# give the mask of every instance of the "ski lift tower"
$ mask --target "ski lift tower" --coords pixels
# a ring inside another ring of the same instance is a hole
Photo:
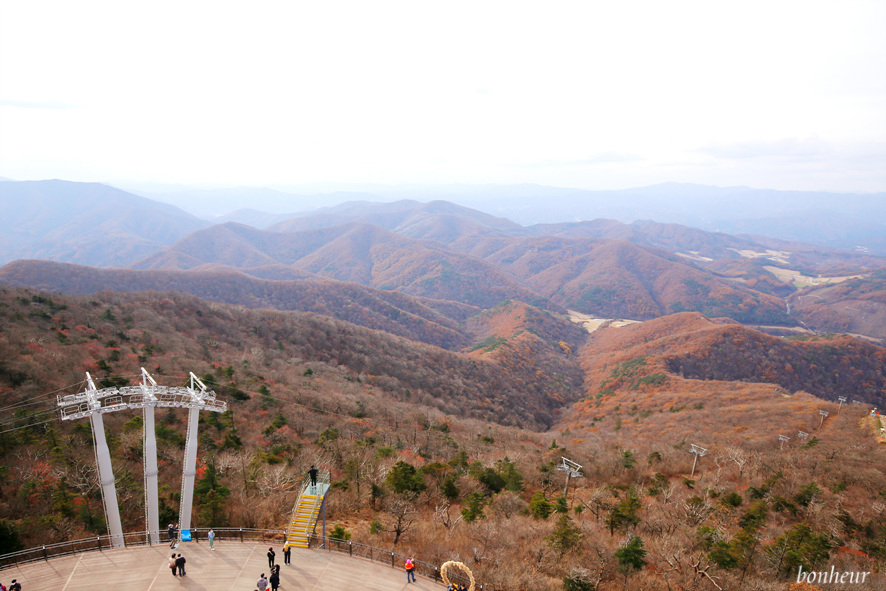
[[[182,483],[182,493],[179,522],[181,530],[190,529],[196,462],[198,420],[200,409],[223,413],[227,408],[225,402],[216,400],[215,393],[208,389],[194,374],[190,372],[190,388],[158,386],[155,380],[142,367],[142,385],[119,388],[113,387],[98,390],[87,372],[87,389],[82,394],[58,396],[61,418],[68,421],[89,416],[91,423],[105,515],[113,547],[117,548],[125,546],[113,471],[102,416],[106,413],[129,409],[144,409],[144,449],[145,515],[149,544],[159,543],[159,523],[157,450],[154,426],[154,407],[189,408],[189,414]]]
[[[190,372],[190,388],[178,388],[183,391],[180,406],[189,409],[186,445],[185,449],[179,527],[181,531],[190,530],[194,488],[196,471],[197,435],[199,419],[199,411],[205,409],[223,413],[226,409],[226,402],[215,400],[215,393],[207,388],[199,378]],[[194,387],[199,385],[199,390]]]
[[[580,478],[584,477],[582,470],[582,466],[573,461],[561,456],[562,463],[557,468],[557,470],[566,472],[566,482],[564,490],[564,498],[568,498],[568,489],[571,478]]]
[[[118,396],[116,388],[97,389],[88,371],[86,375],[87,387],[83,393],[74,395],[58,396],[58,403],[61,407],[61,418],[71,420],[76,418],[89,417],[90,420],[99,479],[101,488],[103,507],[112,547],[118,548],[124,546],[123,535],[113,471],[103,421],[103,414],[120,409],[122,399]]]
[[[690,478],[694,476],[694,472],[697,464],[698,458],[706,455],[708,451],[707,449],[694,444],[690,444],[691,446],[690,453],[695,454],[691,473]]]

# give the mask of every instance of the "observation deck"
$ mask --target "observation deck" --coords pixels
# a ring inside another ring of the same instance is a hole
[[[16,578],[26,590],[61,591],[93,591],[97,589],[112,589],[116,591],[179,591],[183,590],[244,591],[254,590],[262,572],[269,576],[267,550],[271,545],[276,553],[276,562],[281,565],[281,590],[353,591],[357,587],[362,591],[394,591],[407,588],[411,591],[440,591],[444,585],[419,573],[416,583],[408,583],[398,555],[393,568],[388,556],[380,557],[382,562],[322,549],[292,548],[290,565],[283,564],[282,542],[217,540],[213,551],[205,540],[198,542],[181,543],[177,549],[187,560],[185,577],[173,577],[166,563],[172,551],[167,545],[160,545],[103,549],[10,566],[0,570],[0,581],[7,585]]]

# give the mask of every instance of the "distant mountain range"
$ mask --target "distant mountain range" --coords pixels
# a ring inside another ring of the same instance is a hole
[[[886,255],[886,194],[848,194],[807,191],[784,191],[743,187],[716,187],[684,183],[666,183],[647,187],[600,191],[532,185],[477,185],[415,186],[341,185],[258,188],[195,189],[181,186],[120,185],[137,194],[180,206],[198,216],[216,221],[237,221],[258,227],[275,223],[298,212],[307,212],[349,201],[387,202],[407,199],[423,201],[444,200],[507,218],[522,225],[607,218],[627,223],[644,220],[693,226],[707,231],[745,234],[820,244],[845,249],[865,248],[873,254]],[[254,210],[273,212],[257,217]],[[246,203],[254,211],[241,211]]]
[[[25,258],[50,260],[103,267],[116,266],[123,267],[160,249],[209,224],[173,206],[134,195],[109,186],[96,183],[75,183],[58,180],[42,181],[0,181],[0,203],[4,212],[0,219],[0,263]]]
[[[39,181],[31,182],[0,182],[0,199],[10,214],[0,222],[1,262],[19,261],[0,270],[0,282],[77,293],[106,289],[124,291],[176,289],[210,299],[249,306],[301,310],[348,317],[338,306],[358,310],[349,321],[447,347],[462,346],[467,338],[457,325],[471,314],[512,300],[564,315],[567,309],[591,315],[645,320],[687,310],[755,325],[841,327],[879,339],[886,335],[886,314],[870,314],[873,324],[838,319],[838,311],[810,313],[803,293],[855,276],[830,307],[867,288],[871,271],[886,267],[886,259],[864,252],[767,238],[711,232],[674,223],[640,221],[627,224],[611,219],[526,225],[446,201],[347,202],[299,215],[249,214],[268,223],[264,229],[233,222],[213,225],[179,209],[100,184]],[[446,323],[420,312],[410,328],[391,324],[391,313],[377,311],[391,305],[387,292],[419,302],[399,303],[397,315],[410,306],[437,309],[445,302],[460,311]],[[757,202],[773,193],[668,185],[659,189],[662,200],[680,191],[701,210],[709,189],[723,198]],[[845,211],[856,215],[864,196],[853,196],[845,201]],[[653,187],[623,194],[652,199]],[[312,304],[305,294],[323,294],[319,299],[336,304]],[[876,297],[866,296],[867,306],[883,306]],[[817,284],[806,286],[799,277],[817,277]],[[784,298],[795,294],[793,315]],[[27,258],[79,266],[28,262]],[[874,206],[869,219],[876,220],[880,213]],[[99,273],[87,267],[116,268]],[[747,203],[730,207],[746,211]]]

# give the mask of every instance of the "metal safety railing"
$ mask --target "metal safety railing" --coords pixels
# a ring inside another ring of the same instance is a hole
[[[313,548],[336,552],[388,565],[393,568],[403,569],[405,561],[411,557],[416,567],[416,574],[433,580],[442,583],[442,578],[439,565],[434,564],[415,559],[414,556],[349,541],[326,537],[325,544],[322,536],[312,535],[309,538],[309,548]],[[448,573],[448,577],[451,583],[470,585],[470,579],[463,573],[459,571],[454,573]],[[475,582],[476,589],[482,591],[490,591],[491,588]]]
[[[87,552],[109,550],[113,548],[111,534],[55,543],[7,554],[0,555],[0,570],[10,567],[42,560]],[[216,541],[226,540],[244,542],[283,542],[286,530],[277,530],[242,528],[213,528]],[[130,547],[152,545],[148,543],[149,536],[147,531],[123,533],[125,546]],[[193,542],[207,541],[208,528],[191,528],[191,538]],[[156,532],[160,537],[159,545],[169,545],[166,529]]]

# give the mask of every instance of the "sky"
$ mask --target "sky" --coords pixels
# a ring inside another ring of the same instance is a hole
[[[308,183],[371,184],[537,184],[588,189],[616,189],[671,182],[797,190],[886,192],[886,2],[790,0],[620,1],[420,0],[401,1],[131,0],[101,1],[0,0],[0,176],[18,180],[56,178],[78,181],[175,183],[205,186],[290,186]]]

